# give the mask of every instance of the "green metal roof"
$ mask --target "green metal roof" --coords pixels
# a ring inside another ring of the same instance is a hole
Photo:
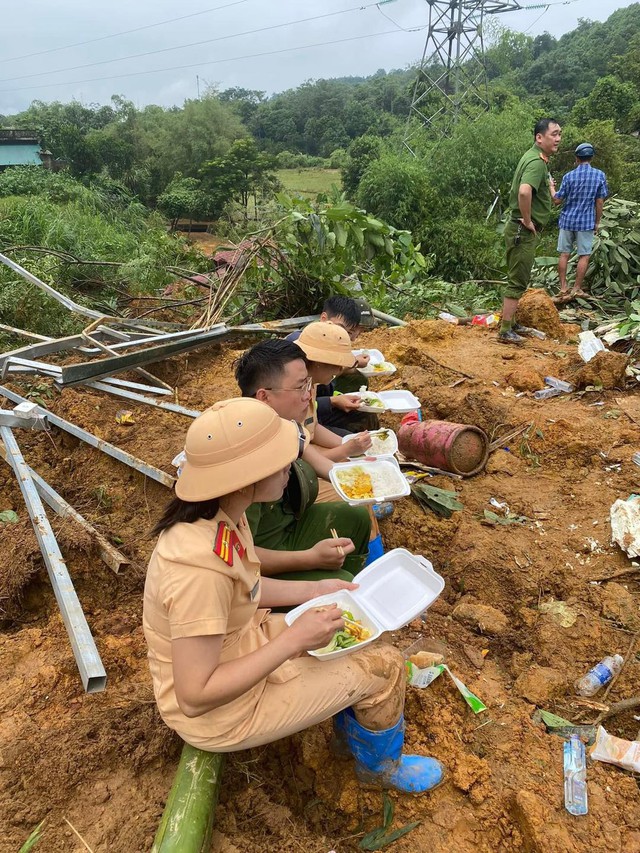
[[[0,166],[27,165],[43,165],[39,156],[40,146],[37,144],[10,144],[6,145],[0,144]]]

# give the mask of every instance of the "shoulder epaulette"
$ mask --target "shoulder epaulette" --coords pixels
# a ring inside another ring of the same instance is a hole
[[[240,540],[236,532],[230,529],[226,522],[220,521],[218,524],[217,530],[213,545],[213,552],[223,560],[227,565],[232,566],[234,561],[234,551],[238,553],[241,559],[244,555],[245,549]]]

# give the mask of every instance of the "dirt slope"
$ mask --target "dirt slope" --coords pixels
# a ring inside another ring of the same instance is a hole
[[[407,328],[373,331],[362,343],[380,348],[399,368],[396,384],[414,390],[431,416],[481,425],[493,439],[528,423],[528,431],[491,456],[486,472],[456,486],[465,509],[446,521],[424,513],[411,499],[404,499],[382,529],[387,547],[404,546],[429,557],[448,583],[424,624],[418,620],[392,638],[402,648],[423,634],[447,645],[449,666],[487,703],[488,711],[475,717],[444,676],[424,691],[410,690],[406,712],[409,746],[442,759],[449,769],[447,782],[431,795],[418,798],[395,796],[397,826],[418,819],[421,825],[390,848],[400,853],[439,853],[640,851],[640,799],[635,778],[617,768],[594,762],[588,766],[590,816],[574,819],[563,810],[561,739],[546,733],[530,719],[536,704],[574,720],[592,720],[597,712],[576,704],[571,682],[607,653],[625,653],[640,627],[638,573],[607,583],[594,581],[630,567],[630,561],[609,543],[609,506],[638,489],[638,470],[630,455],[640,448],[640,429],[615,403],[638,392],[602,391],[538,402],[517,388],[535,388],[545,374],[571,380],[582,365],[571,342],[533,341],[515,352],[497,344],[494,333],[480,328],[455,328],[438,321],[417,321]],[[145,534],[168,496],[167,490],[57,430],[50,438],[38,432],[17,435],[28,462],[128,555],[132,563],[117,576],[101,562],[91,543],[69,523],[53,522],[108,674],[107,692],[85,697],[28,518],[9,467],[0,464],[0,509],[16,509],[20,524],[1,528],[3,561],[0,570],[0,852],[14,853],[38,821],[46,817],[42,853],[85,849],[62,818],[72,823],[95,852],[125,853],[148,850],[176,767],[179,744],[160,722],[153,701],[141,627],[141,596],[145,567],[152,545]],[[329,723],[273,745],[228,758],[213,850],[224,853],[356,851],[360,834],[380,823],[381,795],[358,786],[349,762],[338,763],[328,754]],[[189,421],[185,418],[134,405],[134,425],[119,426],[114,417],[124,402],[93,390],[69,389],[50,400],[54,411],[169,472]],[[238,350],[212,348],[155,366],[160,375],[178,385],[181,404],[199,409],[236,392],[230,368]],[[493,496],[530,520],[522,525],[487,527],[481,519]],[[640,664],[634,655],[609,695],[615,701],[638,693]],[[632,712],[609,721],[610,732],[633,739],[639,726]],[[507,618],[478,619],[477,605],[491,606]],[[571,626],[560,625],[556,601],[569,608]]]

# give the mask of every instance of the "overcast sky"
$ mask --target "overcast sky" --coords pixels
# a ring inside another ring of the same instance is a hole
[[[239,86],[272,94],[311,79],[352,75],[365,76],[381,69],[403,68],[421,58],[427,30],[410,31],[427,25],[429,8],[426,0],[384,0],[377,6],[365,0],[318,0],[314,3],[291,0],[199,0],[181,4],[171,0],[115,0],[91,2],[84,0],[19,0],[3,18],[0,60],[0,114],[10,115],[27,107],[33,99],[108,103],[112,94],[122,94],[140,107],[146,104],[179,105],[187,98],[193,98],[209,84],[224,88]],[[625,0],[579,0],[494,16],[504,26],[534,35],[547,31],[557,37],[576,27],[579,17],[603,22],[615,9],[629,5]],[[152,55],[125,58],[154,51]]]

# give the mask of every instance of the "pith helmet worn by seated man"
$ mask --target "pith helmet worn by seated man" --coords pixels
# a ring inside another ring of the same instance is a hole
[[[331,322],[314,322],[305,327],[296,342],[310,361],[342,368],[354,367],[355,359],[351,350],[351,341],[347,332],[341,327]]]
[[[282,419],[266,404],[251,398],[233,398],[216,404],[201,414],[191,425],[186,435],[185,450],[186,459],[175,487],[176,496],[187,502],[205,501],[225,495],[258,482],[284,468],[297,458],[300,444],[300,430],[295,422]]]
[[[595,156],[595,149],[592,144],[588,143],[580,143],[576,148],[574,154],[579,158],[587,158]]]

